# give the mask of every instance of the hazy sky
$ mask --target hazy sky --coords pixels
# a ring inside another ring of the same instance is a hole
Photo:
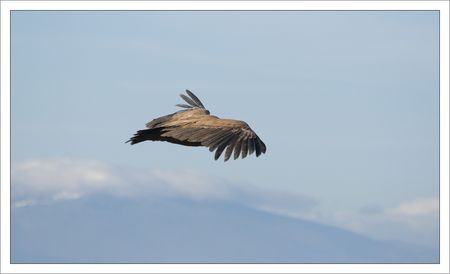
[[[376,235],[380,223],[373,224],[361,216],[388,212],[402,214],[408,220],[400,225],[396,224],[381,236],[411,240],[430,246],[436,243],[439,155],[439,16],[438,12],[202,12],[16,12],[12,13],[12,85],[11,94],[12,156],[13,166],[32,160],[44,162],[67,158],[76,161],[97,161],[117,169],[160,170],[173,173],[189,171],[246,188],[254,187],[306,197],[315,202],[315,209],[307,217]],[[177,111],[174,105],[181,102],[179,95],[186,89],[192,90],[215,116],[245,120],[267,145],[267,153],[258,158],[253,155],[243,160],[225,162],[213,160],[213,155],[205,148],[193,148],[164,143],[147,142],[132,146],[123,143],[151,119]],[[417,234],[405,232],[409,228],[433,234],[430,238],[417,240]],[[296,208],[287,208],[285,214],[297,215]]]

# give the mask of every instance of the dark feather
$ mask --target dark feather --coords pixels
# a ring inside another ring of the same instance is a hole
[[[255,152],[257,157],[259,157],[261,153],[261,146],[257,139],[259,138],[255,138],[254,140],[255,146]]]
[[[232,153],[236,143],[239,138],[239,136],[233,136],[233,137],[230,141],[228,147],[227,147],[225,152],[224,161],[228,161]]]
[[[247,155],[248,151],[248,139],[243,139],[241,142],[241,156],[243,160]]]
[[[215,143],[219,142],[228,135],[233,133],[231,133],[229,132],[224,130],[220,130],[219,132],[210,138],[206,139],[208,140],[203,141],[203,144],[208,147],[210,147],[214,145]]]
[[[184,104],[177,104],[176,106],[184,108],[192,108],[192,106]]]
[[[234,160],[236,160],[239,156],[241,152],[242,142],[243,137],[241,137],[243,136],[239,137],[234,146]]]
[[[183,94],[180,94],[180,97],[186,101],[187,103],[193,107],[198,107],[194,101],[190,98],[187,96]]]
[[[233,138],[233,135],[231,135],[229,136],[221,142],[221,143],[217,149],[215,155],[215,160],[217,160],[220,156],[225,148],[229,145],[229,141]]]
[[[249,139],[248,137],[248,155],[250,155],[254,152],[255,148],[254,140],[251,136]]]
[[[197,96],[194,95],[191,91],[186,89],[186,93],[191,97],[194,102],[195,100],[195,102],[198,107],[205,108],[201,101],[199,100]]]
[[[266,147],[263,141],[258,137],[257,139],[260,144],[261,148],[261,152],[264,153],[266,153]]]
[[[215,150],[222,142],[225,139],[223,138],[227,138],[230,134],[231,135],[230,133],[223,133],[225,134],[220,137],[215,138],[214,140],[209,143],[211,144],[207,146],[211,152]]]
[[[223,137],[217,140],[209,147],[209,151],[213,151],[225,142],[227,142],[233,135],[233,133],[228,132],[227,131]]]

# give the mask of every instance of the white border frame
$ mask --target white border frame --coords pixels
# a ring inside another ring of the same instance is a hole
[[[118,1],[1,1],[1,147],[1,273],[146,273],[150,272],[165,273],[294,273],[298,272],[319,273],[449,273],[449,127],[449,1],[238,1]],[[440,218],[440,264],[10,264],[10,198],[9,193],[10,171],[10,10],[440,10]]]

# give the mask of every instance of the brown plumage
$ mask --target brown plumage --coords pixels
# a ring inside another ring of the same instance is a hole
[[[225,150],[224,161],[227,161],[233,153],[234,160],[241,156],[243,158],[255,152],[257,157],[266,152],[266,147],[264,143],[250,127],[247,123],[238,120],[222,119],[211,115],[198,98],[190,91],[186,89],[187,96],[183,94],[179,95],[188,103],[176,105],[186,109],[164,116],[155,119],[146,124],[147,129],[140,130],[132,137],[127,141],[133,145],[140,142],[148,140],[155,141],[164,141],[187,146],[203,146],[208,147],[211,152],[216,151],[214,159],[217,160]]]

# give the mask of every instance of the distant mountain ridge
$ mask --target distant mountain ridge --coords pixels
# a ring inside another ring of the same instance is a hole
[[[276,215],[233,203],[212,201],[196,201],[180,198],[155,197],[134,199],[112,197],[105,195],[91,195],[80,199],[63,201],[54,204],[26,206],[12,209],[11,240],[11,258],[13,263],[439,263],[439,255],[437,250],[406,245],[380,242],[339,228]]]

